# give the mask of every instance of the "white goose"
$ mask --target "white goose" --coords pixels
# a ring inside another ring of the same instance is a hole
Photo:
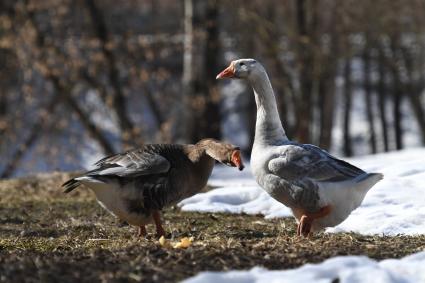
[[[253,59],[240,59],[233,62],[217,76],[217,79],[226,78],[236,78],[245,79],[253,87],[257,109],[255,136],[251,157],[252,172],[258,184],[274,198],[290,208],[298,222],[297,235],[307,236],[310,232],[337,225],[346,219],[352,211],[358,207],[371,187],[384,177],[379,173],[368,173],[342,160],[335,158],[325,151],[313,145],[296,143],[289,140],[285,133],[280,120],[273,90],[266,71],[260,63]]]

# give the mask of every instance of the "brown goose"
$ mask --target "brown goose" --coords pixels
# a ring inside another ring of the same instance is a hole
[[[166,233],[162,227],[159,211],[163,208],[174,204],[197,193],[205,186],[214,166],[215,160],[243,171],[244,166],[241,159],[239,147],[212,139],[204,139],[193,145],[161,144],[144,145],[140,148],[103,158],[96,163],[97,168],[87,172],[81,176],[70,180],[62,185],[65,189],[64,193],[69,193],[82,183],[94,191],[98,201],[102,206],[123,221],[139,227],[139,236],[146,236],[145,225],[153,219],[159,237]]]

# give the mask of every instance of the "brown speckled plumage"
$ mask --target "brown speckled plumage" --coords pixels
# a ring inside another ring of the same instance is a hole
[[[194,145],[160,144],[145,145],[139,148],[122,153],[106,157],[95,163],[96,169],[87,172],[82,176],[70,180],[63,184],[66,194],[83,183],[94,191],[100,203],[112,213],[130,224],[142,227],[157,213],[163,208],[174,204],[197,193],[206,185],[216,160],[229,166],[238,166],[241,171],[244,165],[233,158],[235,152],[239,157],[239,147],[211,139],[204,139]],[[155,221],[157,228],[161,225]]]

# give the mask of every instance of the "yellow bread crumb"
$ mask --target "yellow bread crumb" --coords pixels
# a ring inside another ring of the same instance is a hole
[[[158,241],[158,242],[162,247],[167,248],[171,248],[171,247],[176,249],[183,248],[188,248],[192,243],[194,239],[193,237],[188,238],[188,237],[181,238],[179,242],[176,242],[172,243],[163,236],[161,236]]]
[[[164,236],[161,236],[158,241],[161,246],[169,248],[167,247],[171,247],[171,246],[170,242],[166,239],[165,238]]]
[[[189,238],[187,237],[185,237],[181,239],[180,242],[175,243],[173,246],[175,248],[187,248],[191,245],[193,241],[193,237]]]

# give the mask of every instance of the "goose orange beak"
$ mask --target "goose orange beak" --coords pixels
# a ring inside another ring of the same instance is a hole
[[[240,151],[238,150],[234,150],[231,156],[231,161],[235,166],[236,167],[241,171],[244,169],[244,166],[240,155]]]
[[[216,76],[216,79],[229,78],[231,78],[235,76],[235,72],[233,64],[230,64],[229,67],[228,67],[221,72]]]

